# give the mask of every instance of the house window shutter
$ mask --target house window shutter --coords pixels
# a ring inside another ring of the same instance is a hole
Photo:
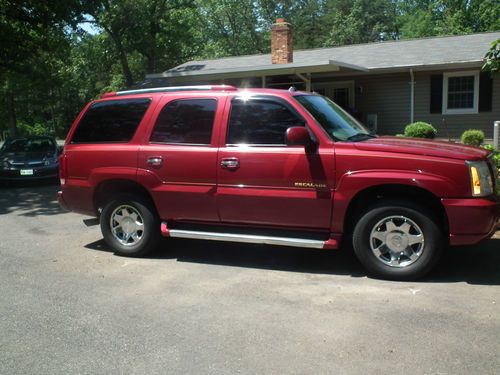
[[[480,73],[479,92],[479,103],[478,108],[479,112],[491,112],[492,110],[493,84],[493,80],[490,74],[485,72]]]
[[[430,96],[430,113],[442,113],[442,103],[443,97],[442,93],[443,89],[443,77],[442,73],[437,75],[431,75]]]

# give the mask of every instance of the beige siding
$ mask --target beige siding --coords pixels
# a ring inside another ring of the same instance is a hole
[[[374,75],[324,78],[312,82],[339,81],[355,81],[355,108],[360,111],[362,121],[366,121],[366,114],[376,113],[378,117],[378,135],[391,135],[402,133],[404,128],[410,121],[410,72],[394,74]],[[430,113],[430,78],[432,74],[442,74],[444,71],[430,71],[428,72],[415,72],[414,121],[423,121],[431,123],[439,131],[436,137],[458,139],[464,131],[471,128],[484,130],[486,138],[493,138],[493,121],[500,121],[500,77],[493,80],[493,106],[491,112],[480,112],[476,114],[447,115]]]
[[[410,94],[409,75],[405,74],[396,74],[392,75],[383,75],[360,77],[356,78],[356,86],[361,88],[356,91],[356,108],[362,112],[362,119],[366,122],[366,116],[372,113],[376,113],[378,118],[378,128],[377,133],[382,135],[402,133],[404,128],[410,121]]]
[[[486,138],[493,138],[493,121],[500,121],[500,79],[496,78],[493,82],[493,104],[491,112],[480,112],[476,114],[445,115],[441,114],[430,114],[430,78],[432,74],[442,74],[443,70],[434,72],[419,72],[415,73],[415,121],[423,121],[428,122],[435,126],[438,131],[438,137],[447,138],[448,134],[452,138],[458,139],[463,131],[471,128],[484,130]]]
[[[355,109],[361,112],[361,118],[364,123],[368,114],[377,114],[378,129],[377,133],[381,135],[388,135],[402,133],[404,128],[410,121],[410,78],[409,74],[386,74],[384,75],[372,75],[347,77],[343,76],[336,79],[331,79],[328,81],[347,81],[352,80],[355,84]],[[321,82],[318,79],[314,82]]]

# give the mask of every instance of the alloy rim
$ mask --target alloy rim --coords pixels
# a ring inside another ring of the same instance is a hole
[[[370,234],[370,246],[373,253],[378,260],[384,264],[393,267],[400,268],[409,266],[414,263],[421,257],[424,247],[424,236],[420,227],[412,220],[404,216],[389,216],[379,221],[373,228]]]
[[[110,224],[111,232],[115,239],[121,244],[125,246],[133,246],[138,244],[144,237],[144,222],[143,218],[137,209],[129,205],[121,205],[112,212],[110,219]]]

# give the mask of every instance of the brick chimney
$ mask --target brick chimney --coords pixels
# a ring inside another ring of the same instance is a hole
[[[293,26],[289,23],[285,22],[285,19],[281,18],[278,18],[271,28],[271,50],[272,64],[284,64],[293,62]]]

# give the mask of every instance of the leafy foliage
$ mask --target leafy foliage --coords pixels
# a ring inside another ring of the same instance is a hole
[[[493,145],[483,145],[485,146],[481,146],[486,149],[492,153],[492,159],[493,165],[496,169],[497,170],[496,179],[496,195],[500,197],[500,151],[494,149]]]
[[[461,137],[461,142],[467,145],[478,146],[480,146],[484,141],[485,135],[484,137],[484,132],[480,130],[471,129],[464,131]]]
[[[486,61],[482,68],[485,71],[489,71],[493,75],[498,75],[500,72],[500,38],[492,42],[490,50],[486,53],[485,57]]]
[[[396,38],[395,25],[395,21],[396,9],[393,2],[389,0],[335,0],[328,3],[325,19],[329,29],[328,37],[324,44],[330,46],[337,46],[347,44],[354,44]]]
[[[404,130],[404,137],[425,138],[432,139],[436,137],[437,131],[431,124],[424,122],[415,122],[406,126]]]
[[[492,152],[493,156],[492,160],[498,170],[500,170],[500,152],[499,150],[495,150],[493,146],[488,144],[488,145],[481,146],[491,152]]]

